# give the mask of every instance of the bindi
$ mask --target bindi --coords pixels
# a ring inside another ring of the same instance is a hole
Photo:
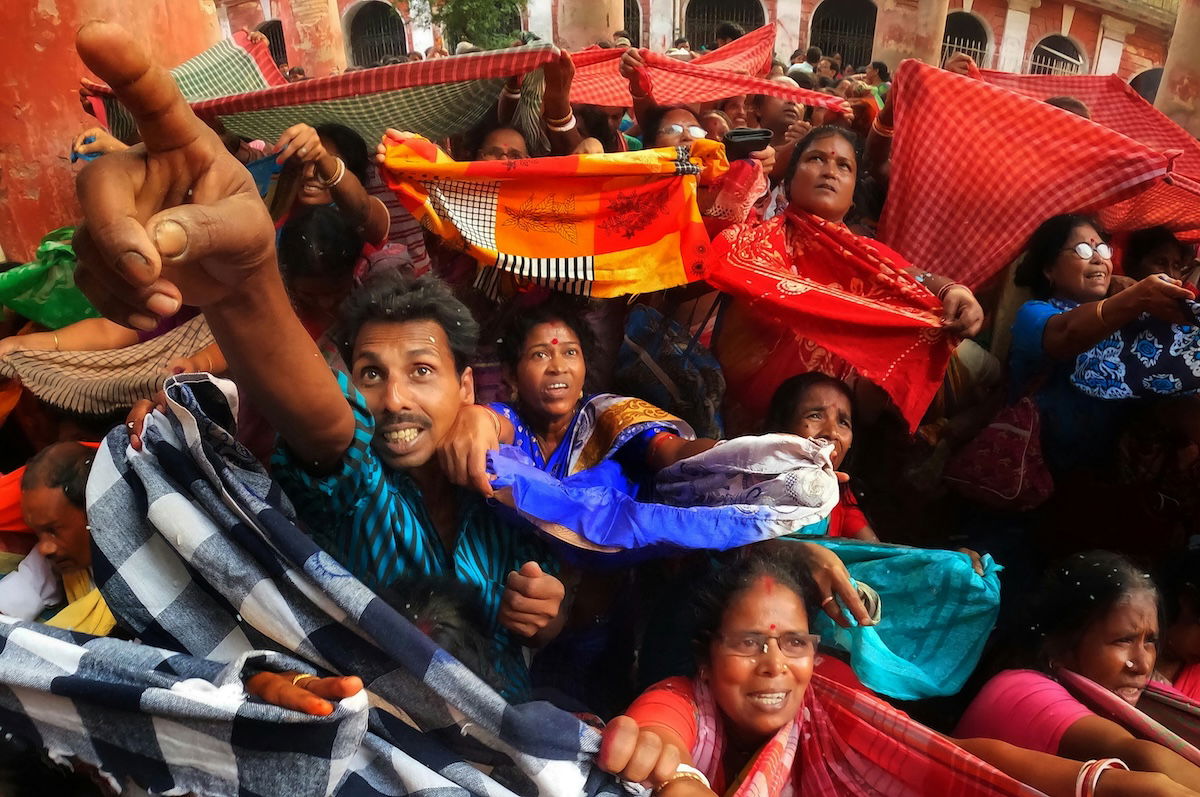
[[[556,345],[559,343],[559,339],[556,337],[551,339],[551,343],[552,345]]]

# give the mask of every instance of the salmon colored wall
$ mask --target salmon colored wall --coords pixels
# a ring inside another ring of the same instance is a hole
[[[234,2],[226,6],[226,12],[231,32],[235,32],[243,30],[254,31],[265,19],[263,15],[262,4],[256,0],[245,0],[241,2]]]
[[[1166,58],[1168,39],[1166,34],[1140,24],[1136,30],[1127,37],[1119,69],[1120,76],[1129,81],[1145,70],[1163,66]]]
[[[1094,65],[1099,37],[1100,23],[1099,12],[1075,5],[1075,11],[1068,35],[1083,54],[1086,65],[1086,71],[1090,73]],[[1062,34],[1062,25],[1064,4],[1053,0],[1043,0],[1040,6],[1031,11],[1030,20],[1024,56],[1026,63],[1039,41],[1048,36]]]
[[[193,56],[220,39],[220,28],[212,0],[10,0],[0,3],[0,29],[13,46],[0,49],[0,243],[9,259],[27,260],[46,231],[75,222],[78,213],[74,193],[74,174],[80,168],[69,163],[69,147],[76,134],[96,121],[80,108],[77,91],[84,69],[74,50],[74,33],[80,25],[93,18],[119,22],[151,42],[155,56],[170,67]]]
[[[989,33],[990,55],[990,63],[978,64],[983,68],[993,68],[1000,48],[1007,12],[1007,0],[975,0],[972,4],[970,12],[981,21]],[[962,11],[964,7],[963,0],[950,0],[949,11]]]

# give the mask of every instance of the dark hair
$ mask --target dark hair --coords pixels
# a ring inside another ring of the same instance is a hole
[[[95,453],[92,449],[75,442],[63,442],[53,444],[37,453],[28,461],[20,483],[22,491],[38,487],[60,488],[70,503],[80,509],[86,509],[86,484]]]
[[[817,85],[820,90],[836,88],[837,82],[834,78],[827,76],[817,76]]]
[[[631,39],[630,35],[627,31],[623,30],[619,30],[614,32],[612,38],[614,41],[618,38],[622,38]]]
[[[800,88],[811,90],[817,89],[817,81],[816,76],[812,73],[797,69],[789,70],[788,77],[797,83]]]
[[[504,329],[503,336],[497,340],[497,354],[502,366],[515,369],[524,349],[526,339],[533,328],[541,324],[557,321],[561,322],[575,333],[581,346],[585,364],[594,347],[594,336],[591,327],[583,318],[584,306],[565,297],[556,297],[541,304],[514,314]]]
[[[610,49],[614,48],[614,44],[610,41],[606,39],[601,39],[596,42],[596,46],[597,46],[603,49]]]
[[[1044,102],[1047,104],[1070,112],[1089,120],[1091,119],[1091,113],[1089,107],[1080,99],[1070,96],[1057,96],[1048,98]]]
[[[871,67],[875,68],[881,80],[885,82],[890,81],[890,71],[888,65],[882,61],[872,61],[870,65]]]
[[[785,380],[776,390],[771,399],[764,423],[764,433],[786,432],[793,422],[798,405],[803,397],[810,389],[822,385],[832,386],[844,395],[850,404],[852,418],[856,411],[854,393],[844,381],[820,372],[815,371],[795,375]]]
[[[582,104],[574,107],[574,112],[581,125],[581,132],[590,137],[596,138],[600,143],[605,153],[620,152],[617,137],[620,133],[614,132],[609,122],[606,112],[599,106],[592,104]]]
[[[440,279],[429,275],[412,278],[393,272],[387,272],[370,280],[352,293],[342,304],[333,337],[345,362],[352,366],[354,345],[361,327],[370,322],[406,323],[416,321],[432,321],[442,327],[448,339],[458,373],[462,372],[470,363],[476,352],[479,327],[469,310]]]
[[[330,141],[336,148],[348,171],[356,177],[365,187],[368,176],[369,159],[367,146],[361,136],[352,129],[343,125],[334,123],[319,124],[314,128],[320,138]]]
[[[749,588],[760,578],[768,577],[799,596],[804,606],[810,625],[815,622],[821,597],[807,565],[807,555],[799,545],[792,556],[779,556],[752,545],[726,553],[697,588],[692,601],[695,632],[693,641],[697,658],[702,661],[707,659],[712,641],[718,636],[726,612],[740,594]]]
[[[813,65],[817,64],[822,56],[822,52],[820,48],[816,46],[810,46],[805,53],[805,61]]]
[[[724,39],[735,40],[745,35],[746,31],[741,25],[731,21],[722,21],[716,28],[714,32],[714,40],[719,39]]]
[[[678,47],[683,44],[689,44],[689,40],[685,37],[680,37],[675,39],[674,43],[674,47]]]
[[[806,53],[805,49],[797,48],[792,53],[789,60],[790,60],[794,63],[797,58],[803,57]]]
[[[1017,286],[1029,288],[1036,298],[1045,299],[1051,296],[1052,286],[1045,272],[1054,262],[1074,230],[1083,225],[1091,225],[1099,231],[1097,223],[1091,218],[1076,214],[1061,214],[1045,221],[1034,231],[1025,249],[1025,253],[1014,274],[1014,281]]]
[[[1051,662],[1072,651],[1092,625],[1105,617],[1124,596],[1142,590],[1148,590],[1157,594],[1157,589],[1149,574],[1122,555],[1103,549],[1071,555],[1045,572],[1041,585],[1029,602],[1029,616],[1033,624],[1032,629],[1039,640],[1038,665],[1047,670]]]
[[[692,112],[690,107],[685,104],[677,104],[673,105],[656,105],[647,110],[640,119],[642,144],[646,148],[652,148],[664,117],[669,113],[675,110],[685,110]]]
[[[784,186],[789,185],[799,165],[800,159],[804,152],[816,142],[832,136],[839,136],[848,143],[854,151],[856,166],[860,159],[860,139],[852,130],[832,125],[823,125],[809,131],[797,144],[793,150],[784,177]]]
[[[330,206],[314,206],[289,218],[281,229],[278,247],[280,266],[286,282],[296,277],[312,277],[335,278],[351,274],[362,249],[362,241],[359,235],[337,208]]]
[[[1155,226],[1132,232],[1128,238],[1123,264],[1124,270],[1127,275],[1136,279],[1140,279],[1150,274],[1144,270],[1141,261],[1156,249],[1165,246],[1175,246],[1182,259],[1187,260],[1191,254],[1191,247],[1180,241],[1166,226]]]

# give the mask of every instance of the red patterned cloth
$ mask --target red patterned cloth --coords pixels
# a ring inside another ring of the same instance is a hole
[[[713,286],[736,297],[718,337],[717,352],[727,381],[727,397],[749,416],[761,419],[777,386],[794,374],[817,369],[843,378],[842,361],[885,390],[914,430],[942,382],[954,343],[941,326],[940,302],[904,270],[910,265],[893,251],[840,225],[790,210],[764,223],[734,225],[715,240],[705,276]]]
[[[774,43],[775,27],[769,24],[689,63],[644,49],[640,51],[651,79],[653,100],[663,105],[709,101],[753,93],[794,100],[811,107],[842,108],[845,103],[841,98],[799,88],[791,88],[762,78],[770,65]],[[577,70],[572,83],[571,102],[628,108],[632,103],[627,80],[619,74],[619,63],[624,50],[595,48],[571,54]]]
[[[1168,179],[1181,188],[1192,180],[1172,169],[1173,153],[1160,152],[1105,127],[1023,95],[909,60],[901,63],[888,98],[895,115],[889,194],[879,228],[879,238],[919,266],[977,287],[1006,266],[1020,253],[1034,229],[1045,219],[1060,213],[1106,211],[1121,225],[1143,226],[1161,217],[1162,202],[1180,202],[1171,208],[1187,227],[1200,230],[1200,217],[1190,222],[1199,197],[1190,191],[1169,190]]]

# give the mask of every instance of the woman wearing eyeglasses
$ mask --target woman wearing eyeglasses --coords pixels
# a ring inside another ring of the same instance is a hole
[[[1151,275],[1121,290],[1112,278],[1111,250],[1092,220],[1079,215],[1060,215],[1047,220],[1034,232],[1014,278],[1017,285],[1031,289],[1035,298],[1021,306],[1014,322],[1009,362],[1011,399],[1032,393],[1040,411],[1044,457],[1055,474],[1104,463],[1112,454],[1124,404],[1087,397],[1072,386],[1070,379],[1077,357],[1144,313],[1175,323],[1187,323],[1181,300],[1192,296],[1178,281],[1162,274]]]

